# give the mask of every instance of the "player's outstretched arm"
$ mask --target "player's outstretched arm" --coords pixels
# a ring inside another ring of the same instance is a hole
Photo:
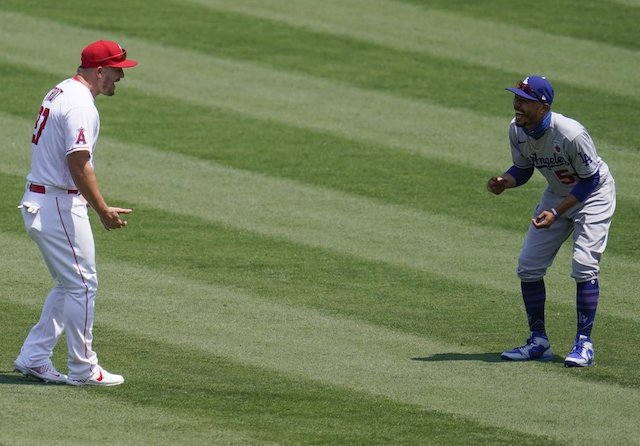
[[[71,175],[77,188],[88,203],[96,212],[100,218],[103,225],[107,230],[122,228],[128,223],[120,218],[120,214],[128,214],[132,212],[131,209],[112,207],[107,205],[99,189],[96,176],[93,168],[90,162],[90,155],[89,151],[79,151],[71,153],[67,156],[67,160]]]

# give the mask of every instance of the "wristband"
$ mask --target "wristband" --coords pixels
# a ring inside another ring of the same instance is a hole
[[[551,208],[550,211],[555,216],[553,217],[557,219],[559,214],[558,213],[556,209],[555,208]]]

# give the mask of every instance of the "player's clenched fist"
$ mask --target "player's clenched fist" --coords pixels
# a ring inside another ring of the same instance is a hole
[[[492,193],[498,195],[502,193],[507,187],[507,183],[504,177],[498,176],[494,176],[489,179],[487,185],[487,189]]]

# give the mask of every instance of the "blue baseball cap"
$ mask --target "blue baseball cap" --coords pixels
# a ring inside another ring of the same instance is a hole
[[[506,88],[506,89],[521,97],[529,100],[551,104],[553,102],[554,92],[552,85],[544,76],[529,76],[517,83],[516,87]]]

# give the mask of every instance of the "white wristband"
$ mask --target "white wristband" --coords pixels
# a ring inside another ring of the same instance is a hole
[[[551,208],[550,210],[553,214],[556,219],[557,219],[559,214],[558,213],[556,209],[555,208]]]

